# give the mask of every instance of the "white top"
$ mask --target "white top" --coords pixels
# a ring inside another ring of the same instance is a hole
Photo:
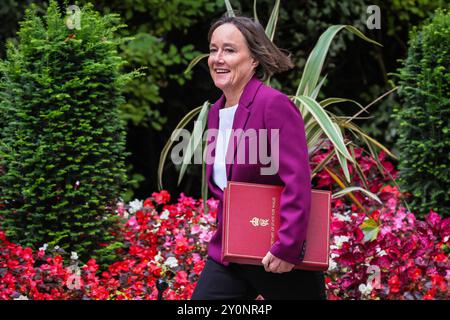
[[[238,106],[238,104],[230,107],[223,108],[219,110],[219,129],[215,151],[215,156],[213,168],[213,177],[214,181],[218,187],[222,190],[226,187],[227,182],[225,158],[230,137],[234,120],[234,116]]]

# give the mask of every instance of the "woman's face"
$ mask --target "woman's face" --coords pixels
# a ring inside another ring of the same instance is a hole
[[[208,64],[211,76],[216,86],[223,91],[231,91],[241,88],[246,84],[253,74],[258,62],[252,58],[245,39],[237,27],[230,23],[225,23],[215,29],[211,37],[210,46],[210,54],[208,60]]]

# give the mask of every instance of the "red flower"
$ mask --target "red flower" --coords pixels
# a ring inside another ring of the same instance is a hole
[[[160,269],[162,268],[153,264],[151,264],[150,263],[149,268],[152,274],[156,277],[160,277],[162,269]]]
[[[62,263],[62,259],[63,260],[61,256],[57,255],[58,256],[55,256],[53,260],[55,264],[59,264],[58,265]]]
[[[9,260],[7,263],[7,268],[14,270],[18,265],[19,267],[19,261],[17,260]]]
[[[381,214],[379,210],[374,210],[370,216],[370,218],[374,220],[376,222],[378,222],[380,214]]]
[[[440,289],[442,291],[446,291],[447,288],[445,280],[442,276],[435,274],[437,275],[432,275],[431,278],[433,287]]]
[[[185,271],[181,271],[176,274],[175,281],[180,285],[185,285],[189,282],[187,274]]]
[[[158,193],[156,192],[152,193],[152,196],[155,200],[157,204],[164,204],[170,201],[170,194],[165,190],[160,190],[162,191]]]
[[[400,292],[400,280],[398,276],[396,275],[395,275],[390,278],[389,278],[388,282],[389,288],[391,293],[396,293]]]
[[[423,300],[434,300],[436,293],[436,289],[431,289],[427,291],[423,298]]]
[[[154,206],[151,198],[148,198],[144,201],[143,206],[146,207],[154,208]]]
[[[205,262],[204,260],[203,260],[199,262],[194,265],[193,272],[198,275],[202,272],[203,268],[204,268]]]
[[[422,270],[419,268],[413,268],[408,270],[408,277],[413,281],[415,281],[419,280],[422,275]]]
[[[439,263],[446,262],[448,258],[446,254],[442,252],[440,253],[434,257],[434,260]]]

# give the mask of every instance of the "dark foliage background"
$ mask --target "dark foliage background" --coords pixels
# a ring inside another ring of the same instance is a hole
[[[124,68],[131,70],[140,66],[146,66],[145,76],[135,80],[124,89],[127,103],[122,106],[122,117],[127,121],[127,140],[126,149],[132,154],[127,158],[129,183],[125,199],[144,198],[157,189],[156,174],[160,152],[178,121],[190,110],[208,100],[213,102],[221,95],[211,82],[205,61],[199,63],[191,74],[184,76],[183,71],[192,57],[201,52],[207,52],[208,46],[206,38],[210,24],[226,10],[222,0],[96,0],[77,2],[80,3],[92,2],[95,9],[104,13],[117,11],[128,26],[122,33],[136,38],[121,47],[120,54],[131,63]],[[336,96],[354,99],[365,105],[393,87],[396,81],[390,74],[396,72],[401,65],[399,59],[404,59],[407,54],[408,31],[414,26],[419,25],[439,7],[448,6],[445,1],[428,0],[407,2],[399,0],[389,1],[374,0],[369,3],[361,0],[334,1],[282,0],[275,43],[293,54],[296,69],[274,77],[273,85],[287,93],[292,93],[299,81],[305,60],[322,32],[331,24],[352,24],[369,36],[383,45],[382,49],[355,38],[346,32],[341,33],[333,44],[324,71],[329,77],[322,91],[329,97]],[[399,103],[395,92],[369,108],[371,118],[355,121],[373,136],[396,153],[397,125],[390,116]],[[16,36],[18,22],[22,17],[26,5],[31,2],[46,7],[48,1],[38,0],[32,1],[0,0],[0,58],[5,56],[5,40]],[[191,168],[180,186],[176,185],[177,172],[173,165],[166,163],[164,186],[175,196],[182,192],[196,197],[200,197],[200,166]],[[381,10],[381,29],[369,30],[366,26],[367,6],[377,4]],[[267,22],[274,0],[258,0],[258,16],[263,25]],[[253,16],[253,1],[231,1],[232,5],[244,15]],[[354,106],[344,104],[332,110],[338,114],[352,115],[357,111]]]

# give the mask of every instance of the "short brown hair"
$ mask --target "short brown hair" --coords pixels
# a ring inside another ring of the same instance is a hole
[[[289,55],[284,54],[267,36],[264,29],[260,23],[250,18],[243,16],[230,16],[226,14],[214,22],[210,28],[208,35],[208,42],[210,42],[214,30],[223,24],[230,23],[237,27],[243,35],[247,43],[249,50],[254,58],[259,62],[255,74],[260,80],[264,81],[271,75],[291,69],[294,65],[291,60]]]

